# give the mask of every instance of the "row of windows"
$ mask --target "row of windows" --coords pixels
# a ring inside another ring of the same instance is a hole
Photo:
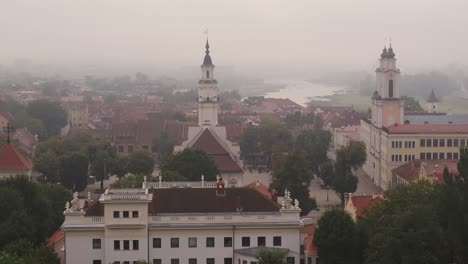
[[[125,218],[129,218],[130,216],[130,212],[128,211],[122,211],[122,217]],[[113,217],[116,218],[120,218],[120,211],[113,211]],[[132,218],[138,218],[139,216],[139,212],[137,211],[132,211]]]
[[[464,147],[468,146],[468,140],[464,139],[420,139],[420,146],[423,147],[446,147],[444,146],[451,147]]]
[[[132,240],[132,249],[130,249],[130,240],[123,240],[123,248],[121,248],[121,241],[119,240],[114,240],[114,250],[122,250],[120,249],[127,250],[139,250],[139,240]]]
[[[405,162],[410,161],[415,159],[415,155],[391,155],[391,161],[394,162],[402,162],[404,160]]]
[[[194,237],[188,237],[188,247],[193,248],[197,247],[198,238]],[[206,237],[205,246],[209,248],[211,247],[215,247],[215,237]],[[242,237],[241,239],[242,243],[242,247],[250,247],[251,243],[251,237]],[[273,246],[282,246],[282,236],[273,236]],[[170,248],[179,248],[179,238],[170,238]],[[153,238],[153,248],[162,248],[162,242],[161,238]],[[224,247],[232,247],[233,242],[232,237],[224,237]],[[266,246],[266,237],[262,236],[257,238],[257,246]]]
[[[119,262],[121,261],[116,261],[112,263],[115,264],[128,264],[133,263],[131,264],[136,264],[139,262],[137,261],[125,261]],[[93,264],[102,264],[102,261],[100,260],[93,260]]]
[[[420,153],[420,159],[423,160],[427,160],[434,159],[432,160],[441,159],[458,159],[459,157],[459,153],[446,153],[446,156],[445,153]]]
[[[206,258],[206,264],[215,264],[215,258]],[[188,259],[188,264],[197,264],[197,259],[195,258],[192,258]],[[224,264],[231,264],[233,263],[232,258],[224,258]],[[170,262],[170,264],[180,264],[180,263],[179,259],[171,259]],[[162,260],[160,259],[153,259],[152,263],[155,264],[162,264]]]
[[[415,148],[415,141],[393,141],[391,142],[392,148],[402,148],[404,145],[404,148]]]

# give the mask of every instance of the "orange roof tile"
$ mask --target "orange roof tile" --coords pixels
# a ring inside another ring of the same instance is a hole
[[[0,171],[27,171],[31,170],[32,166],[32,165],[31,161],[22,156],[11,144],[5,144],[0,150]]]

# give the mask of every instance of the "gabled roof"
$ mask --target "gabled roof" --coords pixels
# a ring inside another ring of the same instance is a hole
[[[47,245],[49,248],[53,248],[56,244],[62,241],[63,241],[65,236],[63,231],[61,230],[57,230],[48,240]]]
[[[270,191],[269,192],[269,187],[261,183],[257,180],[258,181],[254,181],[246,185],[245,187],[253,189],[257,191],[269,199],[273,198],[272,197],[272,195]]]
[[[32,166],[32,165],[31,161],[22,156],[11,144],[7,143],[0,150],[0,171],[27,171],[31,170]]]
[[[230,154],[222,145],[218,140],[216,136],[212,133],[210,129],[205,129],[202,133],[194,143],[191,147],[197,149],[205,151],[213,160],[216,166],[221,173],[229,173],[227,172],[242,173],[243,171],[239,166],[236,161],[234,161]]]
[[[421,166],[424,166],[427,175],[432,176],[434,180],[443,181],[443,171],[446,166],[450,173],[456,177],[459,173],[457,167],[457,160],[423,160],[425,161],[417,160],[413,160],[402,165],[392,170],[392,174],[398,176],[403,179],[409,183],[417,181],[419,178]]]
[[[351,202],[355,210],[356,216],[357,219],[364,218],[365,216],[365,211],[369,209],[373,206],[374,206],[381,201],[384,199],[380,196],[370,195],[360,195],[358,196],[352,196],[351,198]]]

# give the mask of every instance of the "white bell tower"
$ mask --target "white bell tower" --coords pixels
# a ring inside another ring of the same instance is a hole
[[[218,126],[218,91],[217,82],[214,78],[214,66],[210,57],[209,44],[207,39],[205,49],[206,47],[206,54],[204,58],[203,64],[201,66],[201,72],[202,76],[198,83],[199,83],[198,92],[198,114],[199,126]]]

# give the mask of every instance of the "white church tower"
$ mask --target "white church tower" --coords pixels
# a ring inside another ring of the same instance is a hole
[[[204,58],[203,64],[201,66],[201,72],[202,76],[198,83],[199,84],[198,91],[198,114],[199,126],[218,126],[218,91],[217,82],[214,78],[214,66],[210,57],[209,44],[207,39],[205,49],[206,47],[206,54]]]

